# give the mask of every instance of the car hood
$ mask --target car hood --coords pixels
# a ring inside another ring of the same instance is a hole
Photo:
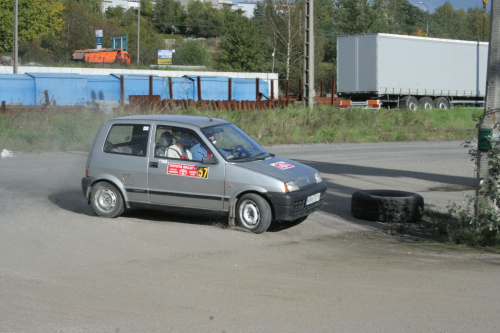
[[[263,160],[259,160],[237,163],[238,167],[240,167],[251,170],[274,177],[284,182],[295,180],[301,189],[302,188],[316,183],[315,176],[317,170],[301,163],[278,156],[274,156]]]

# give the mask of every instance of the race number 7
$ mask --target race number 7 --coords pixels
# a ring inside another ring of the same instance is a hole
[[[208,168],[206,167],[200,167],[198,170],[198,177],[201,178],[207,178],[208,172]]]

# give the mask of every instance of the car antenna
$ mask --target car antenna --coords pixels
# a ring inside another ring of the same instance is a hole
[[[213,119],[209,116],[208,115],[209,121],[213,122]]]

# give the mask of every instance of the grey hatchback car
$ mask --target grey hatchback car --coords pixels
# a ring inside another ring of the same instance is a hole
[[[230,225],[238,225],[255,233],[267,231],[272,221],[302,221],[322,205],[327,187],[317,170],[297,162],[274,155],[268,152],[237,126],[225,120],[207,117],[175,115],[138,115],[117,118],[105,122],[97,134],[87,159],[86,174],[82,181],[83,194],[97,215],[105,217],[118,217],[126,209],[135,207],[152,208],[201,214],[212,214],[228,217]]]

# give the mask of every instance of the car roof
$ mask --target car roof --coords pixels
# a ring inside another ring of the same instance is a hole
[[[136,115],[132,116],[128,116],[112,119],[112,121],[119,120],[128,120],[145,121],[143,120],[152,121],[163,121],[182,124],[188,124],[197,126],[201,128],[222,124],[230,123],[231,122],[222,119],[205,116],[174,115]]]

